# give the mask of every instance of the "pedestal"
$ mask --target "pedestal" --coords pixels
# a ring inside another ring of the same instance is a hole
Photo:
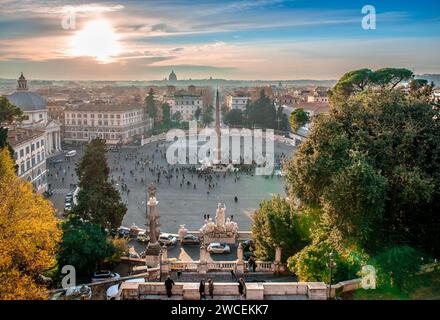
[[[146,256],[145,257],[146,263],[148,266],[155,267],[160,264],[160,257],[161,247],[159,243],[155,242],[156,243],[150,243],[148,244],[145,252]]]

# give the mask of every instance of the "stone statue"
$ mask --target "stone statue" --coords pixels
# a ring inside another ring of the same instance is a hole
[[[157,189],[154,183],[151,183],[148,188],[149,199],[150,198],[154,198],[156,197],[156,193]]]
[[[225,207],[222,207],[220,202],[219,204],[218,202],[218,207],[216,211],[216,215],[215,219],[217,227],[224,227],[225,225]]]

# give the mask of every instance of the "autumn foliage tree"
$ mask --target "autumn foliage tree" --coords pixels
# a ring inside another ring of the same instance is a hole
[[[36,278],[42,273],[55,265],[55,256],[61,236],[61,232],[59,228],[59,221],[55,218],[54,209],[49,201],[34,193],[31,184],[20,179],[15,175],[13,162],[7,149],[0,149],[0,300],[7,299],[44,299],[48,297],[46,289],[35,282]]]

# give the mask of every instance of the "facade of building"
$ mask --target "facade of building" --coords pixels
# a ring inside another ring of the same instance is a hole
[[[225,100],[226,107],[230,110],[236,109],[238,110],[245,111],[247,103],[251,98],[248,96],[235,94],[231,94],[226,97],[226,102]]]
[[[20,125],[21,128],[36,129],[43,131],[45,136],[45,147],[46,157],[56,154],[61,151],[61,143],[60,124],[54,120],[49,120],[46,103],[42,97],[35,93],[28,91],[27,79],[25,78],[22,73],[18,81],[17,91],[7,97],[10,103],[20,108],[23,112],[27,119],[23,121]]]
[[[46,138],[45,131],[38,129],[23,128],[18,127],[12,128],[8,131],[8,141],[14,150],[14,157],[18,170],[17,175],[24,180],[32,183],[35,192],[39,194],[43,193],[47,188],[46,163],[46,153],[45,149],[46,145]]]
[[[145,110],[142,105],[124,105],[98,104],[89,103],[78,106],[73,109],[66,109],[64,118],[65,124],[65,140],[67,143],[72,142],[86,142],[98,137],[106,140],[108,144],[130,143],[135,136],[139,136],[146,135],[148,131],[152,128],[152,120],[146,115]]]
[[[178,93],[173,96],[172,103],[170,103],[171,109],[171,116],[178,112],[180,112],[182,119],[186,121],[194,119],[195,112],[199,108],[203,110],[204,106],[203,103],[203,99],[202,95],[198,94],[183,93],[179,94]]]

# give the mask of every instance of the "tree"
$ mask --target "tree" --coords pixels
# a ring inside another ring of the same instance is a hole
[[[293,131],[295,132],[311,120],[310,119],[309,114],[302,109],[303,108],[298,108],[293,111],[290,115],[289,120],[290,125]]]
[[[214,109],[212,106],[208,106],[203,112],[202,119],[202,121],[204,125],[209,125],[212,121],[213,123],[214,119],[213,115]]]
[[[409,280],[419,272],[422,264],[424,255],[415,249],[407,246],[395,246],[387,249],[379,253],[372,259],[371,264],[375,267],[377,279],[377,285],[383,287],[387,288],[395,287],[399,290],[405,290],[405,283],[409,283]]]
[[[0,149],[7,147],[12,158],[14,153],[12,146],[7,142],[8,132],[8,128],[3,125],[7,125],[17,121],[21,121],[25,119],[25,117],[21,109],[11,104],[6,97],[0,96]],[[18,166],[14,164],[15,171],[17,172]]]
[[[176,122],[178,123],[182,120],[182,116],[180,112],[181,111],[178,111],[176,112],[172,115],[171,120]]]
[[[154,92],[152,88],[151,87],[146,98],[145,99],[145,106],[147,115],[153,119],[156,119],[157,113],[156,100],[155,102],[154,96]]]
[[[260,98],[253,102],[248,102],[246,109],[245,115],[247,119],[248,126],[253,127],[255,126],[263,128],[275,129],[277,127],[276,120],[276,114],[277,112],[274,104],[268,96],[266,96],[264,90],[260,90]]]
[[[321,208],[326,222],[340,231],[343,241],[354,241],[371,254],[383,249],[384,244],[391,246],[404,243],[434,254],[439,254],[440,240],[437,235],[440,231],[440,218],[436,212],[440,212],[440,132],[437,121],[439,114],[426,99],[417,99],[396,87],[396,83],[402,77],[394,76],[388,84],[382,82],[380,87],[367,88],[344,99],[332,99],[329,115],[319,115],[313,119],[309,136],[299,147],[286,169],[290,188],[290,198],[299,198],[303,206]]]
[[[331,253],[334,264],[332,267],[332,283],[358,278],[358,274],[365,263],[367,259],[367,255],[353,248],[341,248],[328,239],[323,241],[315,241],[293,256],[288,259],[288,266],[289,270],[297,275],[301,281],[310,282],[314,282],[321,281],[326,283],[330,283],[330,271],[329,266]]]
[[[61,235],[58,225],[59,221],[55,217],[55,211],[51,203],[39,195],[34,194],[31,184],[16,177],[13,167],[13,162],[7,149],[0,149],[0,273],[0,299],[43,299],[48,297],[46,288],[36,283],[36,278],[41,274],[55,265],[55,255]]]
[[[115,248],[109,239],[107,233],[100,225],[94,224],[83,220],[72,213],[63,224],[63,236],[58,255],[58,262],[59,266],[70,265],[74,266],[77,273],[81,275],[89,275],[100,267],[106,258],[112,257],[115,253]]]
[[[20,121],[24,120],[25,117],[21,109],[11,104],[7,98],[2,96],[0,96],[0,124],[9,124],[15,121]]]
[[[238,126],[242,125],[243,121],[243,118],[242,111],[238,109],[232,109],[225,114],[224,118],[224,122],[229,125],[236,126]]]
[[[171,121],[171,108],[169,104],[167,103],[163,103],[162,106],[163,122],[167,125],[169,125]]]
[[[80,190],[78,193],[77,204],[73,208],[74,213],[89,222],[100,225],[105,229],[110,231],[115,230],[120,226],[127,209],[126,205],[122,203],[120,194],[108,180],[109,176],[109,169],[106,158],[107,149],[104,140],[98,138],[91,141],[87,147],[83,157],[76,167],[76,172],[79,179],[79,184]]]
[[[197,121],[199,121],[199,119],[202,114],[202,109],[199,107],[198,107],[195,112],[194,116]]]
[[[260,203],[259,209],[255,211],[253,217],[252,232],[256,250],[255,251],[258,257],[265,260],[273,260],[275,256],[275,247],[280,246],[282,250],[282,260],[286,262],[286,259],[300,250],[307,244],[308,238],[299,232],[300,224],[299,217],[291,213],[290,204],[284,199],[278,196],[269,200],[265,200]]]
[[[328,92],[328,94],[330,101],[335,103],[355,94],[359,93],[367,89],[386,89],[391,90],[396,88],[403,81],[409,80],[413,78],[413,74],[410,70],[397,68],[385,68],[374,71],[367,69],[361,69],[348,72],[340,79],[333,89]]]

